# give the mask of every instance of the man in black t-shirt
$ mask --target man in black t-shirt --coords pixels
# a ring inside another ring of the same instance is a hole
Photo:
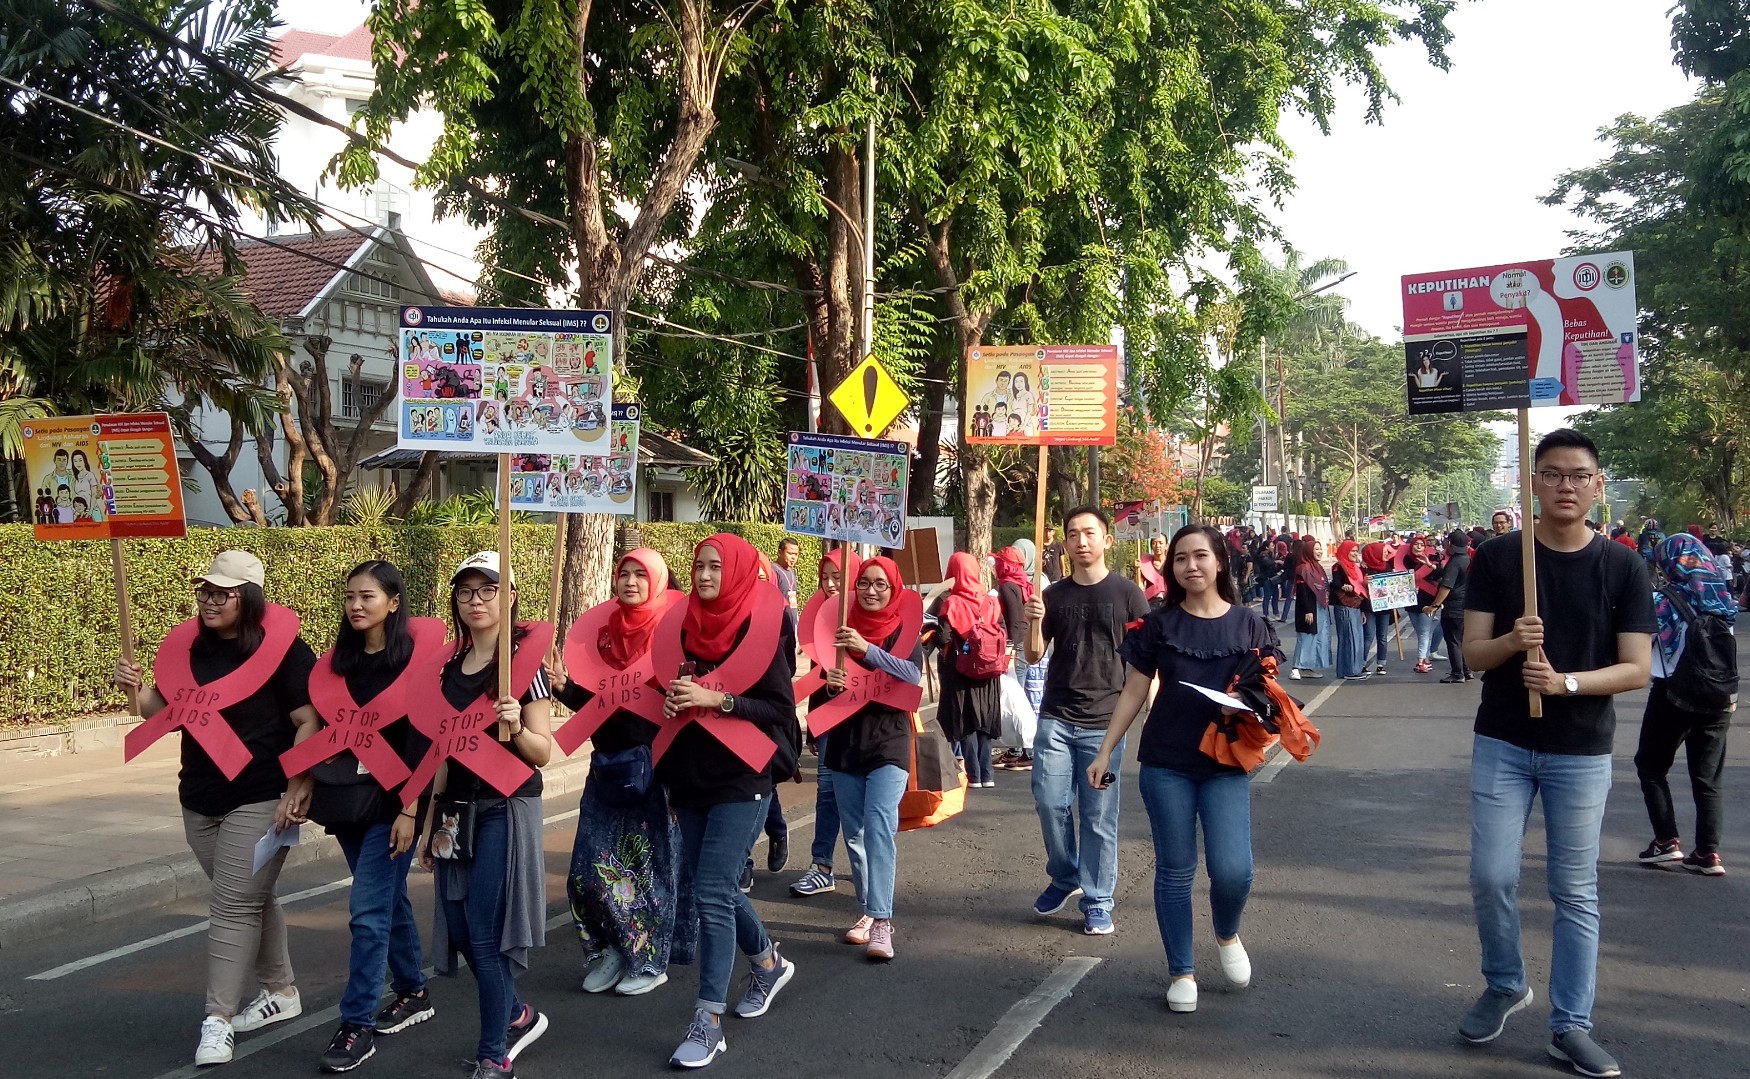
[[[1472,560],[1469,534],[1461,529],[1456,529],[1448,534],[1446,541],[1446,560],[1436,579],[1437,589],[1432,605],[1423,612],[1429,617],[1438,615],[1447,650],[1451,673],[1440,682],[1449,684],[1467,682],[1472,676],[1463,657],[1464,619],[1467,581]]]
[[[1063,577],[1063,565],[1066,551],[1063,544],[1057,540],[1055,526],[1047,525],[1044,535],[1045,545],[1040,555],[1042,572],[1048,582],[1055,583]]]
[[[1130,624],[1148,616],[1149,606],[1134,581],[1108,571],[1104,557],[1112,542],[1109,517],[1096,506],[1070,510],[1065,517],[1066,550],[1073,572],[1028,601],[1027,662],[1039,663],[1049,643],[1052,650],[1033,746],[1032,789],[1042,826],[1050,884],[1034,903],[1035,914],[1054,915],[1080,892],[1085,934],[1101,935],[1113,933],[1112,908],[1117,875],[1118,782],[1101,789],[1088,783],[1087,768],[1098,754],[1127,675],[1118,651]],[[1110,755],[1115,771],[1123,756],[1122,738]],[[1080,815],[1079,841],[1075,816]]]
[[[1549,983],[1552,1040],[1548,1054],[1595,1078],[1621,1075],[1619,1066],[1590,1036],[1599,943],[1597,864],[1603,810],[1610,785],[1615,717],[1611,696],[1647,685],[1651,662],[1651,634],[1656,628],[1648,573],[1637,555],[1586,528],[1585,515],[1604,488],[1596,446],[1577,431],[1562,429],[1547,435],[1537,446],[1533,487],[1542,511],[1535,524],[1537,616],[1524,616],[1521,538],[1517,532],[1482,545],[1472,566],[1466,598],[1464,654],[1470,667],[1484,673],[1473,748],[1471,885],[1487,988],[1458,1025],[1462,1037],[1477,1044],[1498,1037],[1508,1016],[1531,1003],[1520,942],[1517,893],[1525,827],[1533,800],[1541,796],[1547,836],[1547,884],[1556,909]],[[1542,695],[1542,717],[1531,717],[1528,690]]]

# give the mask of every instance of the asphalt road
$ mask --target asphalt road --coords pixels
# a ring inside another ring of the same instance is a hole
[[[1116,935],[1088,938],[1070,915],[1035,920],[1029,904],[1046,880],[1026,774],[999,772],[996,790],[971,792],[971,809],[942,827],[901,837],[895,963],[873,966],[836,940],[854,916],[848,882],[837,895],[797,900],[782,888],[796,875],[759,873],[753,898],[800,972],[765,1018],[727,1021],[728,1053],[708,1070],[719,1077],[770,1076],[1137,1079],[1155,1075],[1323,1077],[1547,1076],[1567,1073],[1544,1056],[1551,907],[1544,890],[1541,819],[1534,812],[1522,887],[1527,958],[1540,1001],[1490,1047],[1463,1046],[1454,1023],[1481,987],[1467,882],[1469,728],[1478,690],[1408,674],[1407,664],[1385,678],[1341,685],[1297,683],[1326,739],[1311,763],[1266,768],[1253,780],[1257,880],[1243,931],[1256,971],[1249,990],[1222,987],[1201,879],[1197,901],[1202,997],[1194,1015],[1167,1012],[1165,959],[1152,916],[1152,861],[1146,817],[1126,767]],[[1738,721],[1728,765],[1727,878],[1715,879],[1636,865],[1649,832],[1631,762],[1644,693],[1620,698],[1615,778],[1602,847],[1603,939],[1595,1033],[1632,1076],[1739,1077],[1750,1075],[1750,794],[1750,737]],[[203,937],[198,931],[46,980],[28,976],[197,924],[204,903],[151,912],[0,953],[0,1036],[8,1079],[109,1075],[153,1079],[190,1075],[204,989]],[[520,989],[554,1024],[517,1062],[520,1077],[657,1075],[685,1029],[697,984],[693,968],[674,968],[670,984],[643,998],[592,997],[579,992],[580,954],[567,924],[553,930]],[[342,885],[290,903],[291,944],[306,1016],[238,1038],[238,1060],[210,1073],[236,1079],[312,1074],[330,1035],[347,961],[346,892]],[[473,985],[466,975],[433,983],[438,1019],[378,1043],[378,1053],[354,1075],[462,1076],[477,1036]],[[559,914],[573,820],[548,828],[549,894]],[[334,865],[313,865],[282,877],[283,896],[335,884]],[[1681,760],[1672,778],[1686,832],[1692,827]],[[429,918],[430,880],[415,872],[415,908]],[[805,860],[809,824],[793,835],[793,867]]]

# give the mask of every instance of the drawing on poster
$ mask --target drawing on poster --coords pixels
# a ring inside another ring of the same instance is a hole
[[[641,410],[637,404],[617,403],[614,410],[607,452],[599,455],[563,454],[513,454],[511,460],[511,509],[542,512],[629,514],[636,510],[637,460]]]
[[[39,540],[161,538],[185,536],[186,525],[175,443],[167,413],[48,417],[25,420],[21,427],[24,466],[29,485],[35,537]]]
[[[796,534],[897,549],[904,544],[910,449],[902,442],[791,432],[789,438],[786,484],[785,530]]]
[[[1419,601],[1413,572],[1400,572],[1376,574],[1367,578],[1370,606],[1376,611],[1418,606]]]
[[[408,308],[403,309],[398,411],[400,447],[443,450],[475,449],[603,455],[612,432],[612,321],[609,312],[486,308]]]

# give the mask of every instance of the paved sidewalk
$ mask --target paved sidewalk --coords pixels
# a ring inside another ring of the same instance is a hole
[[[120,748],[9,762],[0,776],[0,949],[25,939],[84,925],[207,892],[208,882],[186,845],[177,797],[178,742],[167,737],[131,762],[124,762]],[[547,816],[574,807],[589,767],[587,750],[545,768]],[[339,855],[338,845],[317,826],[305,825],[301,843],[288,855],[288,866]]]

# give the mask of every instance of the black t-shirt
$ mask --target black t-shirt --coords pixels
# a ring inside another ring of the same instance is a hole
[[[442,670],[442,692],[449,705],[458,710],[465,709],[483,694],[496,692],[498,665],[493,662],[472,673],[463,672],[463,662],[472,648],[452,658]],[[464,764],[451,758],[444,794],[449,797],[497,801],[501,796],[496,788],[484,782]],[[535,677],[519,701],[524,705],[552,696],[545,669],[537,669]],[[542,773],[536,766],[532,774],[510,797],[539,797],[543,789]],[[483,729],[482,734],[496,739],[498,727],[494,721]],[[526,763],[514,741],[501,745]]]
[[[1441,612],[1443,617],[1459,617],[1466,610],[1468,585],[1473,558],[1469,553],[1469,548],[1456,550],[1438,574],[1436,580],[1436,593],[1443,587],[1449,590]]]
[[[867,704],[829,732],[824,760],[829,770],[865,776],[887,764],[909,770],[913,732],[911,713],[885,704],[877,699]],[[921,667],[923,660],[923,648],[918,644],[908,659]],[[857,664],[874,669],[853,655],[847,654],[847,664]]]
[[[1052,649],[1040,713],[1079,727],[1105,729],[1127,678],[1118,650],[1125,637],[1127,625],[1148,616],[1149,605],[1134,581],[1110,572],[1097,584],[1083,585],[1068,576],[1044,591],[1045,614],[1041,632]]]
[[[1066,551],[1063,545],[1055,541],[1046,545],[1041,555],[1041,568],[1044,576],[1051,582],[1055,582],[1063,577],[1063,563]]]
[[[1568,673],[1595,670],[1618,663],[1616,635],[1656,631],[1651,585],[1645,564],[1633,551],[1596,536],[1578,552],[1557,552],[1539,543],[1536,548],[1538,608],[1545,625],[1544,650],[1556,672]],[[1610,754],[1616,722],[1612,696],[1545,696],[1542,719],[1532,719],[1522,677],[1523,655],[1516,653],[1498,667],[1484,674],[1475,732],[1534,751],[1578,755]],[[1517,532],[1482,545],[1471,568],[1467,610],[1493,614],[1493,637],[1507,633],[1523,612],[1520,538]]]
[[[383,652],[371,653],[362,653],[356,666],[343,677],[353,701],[363,704],[371,700],[388,688],[405,668],[406,662],[391,664]],[[386,718],[378,724],[377,733],[411,770],[417,768],[430,748],[430,740],[403,716]],[[318,783],[324,782],[324,774],[336,774],[329,769],[337,769],[340,775],[351,771],[356,780],[375,783],[352,750],[344,750],[332,761],[316,767],[312,772]],[[393,823],[395,815],[401,811],[399,798],[380,798],[378,823]]]
[[[195,738],[183,731],[180,750],[179,798],[182,806],[202,816],[221,817],[244,805],[276,800],[285,792],[287,780],[278,757],[292,747],[296,728],[290,712],[309,704],[308,680],[317,656],[301,637],[295,638],[273,675],[254,694],[219,711],[251,753],[252,760],[234,780],[228,780]],[[227,645],[212,651],[197,651],[191,658],[191,669],[198,683],[208,684],[240,668],[247,657],[234,654]]]
[[[659,732],[656,725],[638,714],[624,709],[616,709],[589,738],[593,752],[620,753],[639,745],[651,746]],[[569,681],[564,687],[553,689],[553,697],[573,711],[580,711],[595,697],[593,693],[575,681]],[[662,695],[659,689],[646,685],[641,687],[641,692],[658,697]]]
[[[1254,649],[1280,660],[1283,656],[1274,627],[1258,613],[1237,604],[1217,619],[1200,618],[1177,607],[1160,609],[1150,615],[1139,630],[1129,634],[1120,650],[1124,662],[1142,674],[1160,678],[1155,700],[1142,729],[1137,759],[1145,766],[1162,767],[1195,777],[1240,772],[1239,768],[1218,762],[1201,751],[1200,744],[1210,724],[1221,716],[1219,707],[1181,682],[1187,682],[1225,692],[1242,657]]]
[[[1025,611],[1025,600],[1021,586],[1017,583],[1005,581],[998,584],[997,591],[1005,630],[1010,644],[1018,650],[1023,648],[1026,639],[1027,623]]]

